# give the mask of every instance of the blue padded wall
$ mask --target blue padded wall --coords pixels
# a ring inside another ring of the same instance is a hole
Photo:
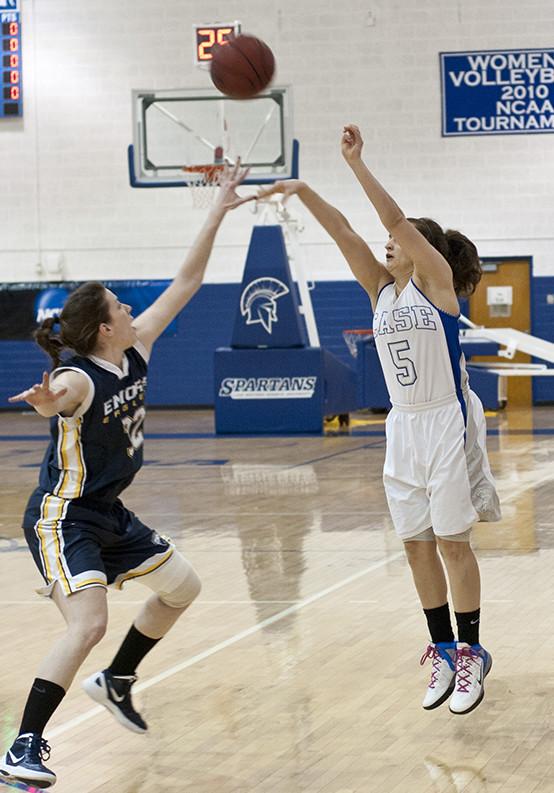
[[[319,333],[321,346],[327,349],[345,363],[353,366],[354,362],[342,337],[342,331],[346,329],[371,328],[373,315],[369,298],[366,293],[355,281],[329,281],[316,283],[316,287],[311,293],[313,306]]]
[[[230,345],[236,307],[240,293],[240,284],[208,284],[203,286],[177,321],[177,336],[160,338],[154,349],[149,382],[148,401],[149,405],[213,405],[213,353],[217,347]],[[327,281],[317,283],[311,294],[319,330],[321,344],[345,363],[354,364],[341,335],[344,328],[371,328],[372,314],[368,297],[359,285],[352,281]],[[7,397],[36,381],[47,364],[46,356],[31,342],[5,342],[0,342],[0,408],[8,408]],[[554,292],[554,277],[539,277],[532,280],[532,300],[533,334],[554,342],[554,307],[546,303],[546,295]],[[534,399],[536,403],[554,401],[554,378],[536,379],[534,386]]]
[[[160,338],[154,347],[149,374],[147,401],[151,405],[213,405],[213,358],[215,348],[229,344],[231,338],[236,309],[240,296],[240,284],[207,284],[202,287],[177,319],[177,336],[173,338]]]

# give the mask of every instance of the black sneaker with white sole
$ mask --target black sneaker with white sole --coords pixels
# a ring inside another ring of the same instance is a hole
[[[0,761],[0,775],[10,780],[17,780],[38,788],[48,788],[56,783],[56,775],[43,764],[42,760],[48,760],[50,756],[50,747],[40,734],[32,733],[26,733],[17,737],[15,741],[4,757]]]
[[[82,682],[82,686],[85,691],[93,700],[107,708],[123,726],[137,733],[143,733],[147,731],[147,725],[138,712],[134,709],[131,697],[131,687],[137,681],[137,676],[115,676],[108,669],[95,673]]]

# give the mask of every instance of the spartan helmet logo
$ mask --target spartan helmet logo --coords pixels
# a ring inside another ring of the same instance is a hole
[[[240,303],[241,316],[246,317],[246,324],[250,325],[258,323],[270,334],[272,333],[272,323],[278,322],[276,300],[290,292],[289,288],[281,281],[272,277],[265,277],[256,279],[248,284],[242,293]]]

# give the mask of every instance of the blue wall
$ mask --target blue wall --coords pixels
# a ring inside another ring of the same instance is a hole
[[[154,347],[149,377],[148,403],[152,405],[213,405],[213,353],[216,348],[229,346],[240,293],[240,284],[210,284],[204,285],[178,319],[176,338],[161,338]],[[321,344],[346,363],[352,365],[353,361],[342,338],[342,330],[347,328],[371,327],[372,313],[369,299],[363,289],[354,282],[320,282],[311,293]]]
[[[240,288],[240,284],[208,284],[203,286],[177,321],[177,336],[160,338],[154,349],[149,380],[148,402],[152,405],[213,405],[213,352],[217,347],[229,345]],[[352,281],[318,282],[311,294],[320,335],[321,344],[346,363],[353,363],[342,337],[342,329],[371,327],[372,313],[368,297],[359,285]],[[7,397],[37,381],[43,369],[48,368],[48,361],[40,349],[30,342],[0,342],[0,408],[8,407]],[[554,277],[541,277],[532,280],[532,302],[533,334],[554,342],[554,310],[546,302],[546,293],[554,293]],[[534,397],[536,403],[554,401],[554,378],[535,378]]]

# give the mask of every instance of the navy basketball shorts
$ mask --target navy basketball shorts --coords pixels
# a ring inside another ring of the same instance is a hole
[[[121,588],[125,582],[152,572],[166,562],[175,550],[172,543],[144,524],[118,500],[112,505],[84,506],[37,489],[30,498],[23,521],[25,536],[36,564],[47,585],[36,591],[50,597],[56,581],[66,596],[87,588],[96,586]]]

